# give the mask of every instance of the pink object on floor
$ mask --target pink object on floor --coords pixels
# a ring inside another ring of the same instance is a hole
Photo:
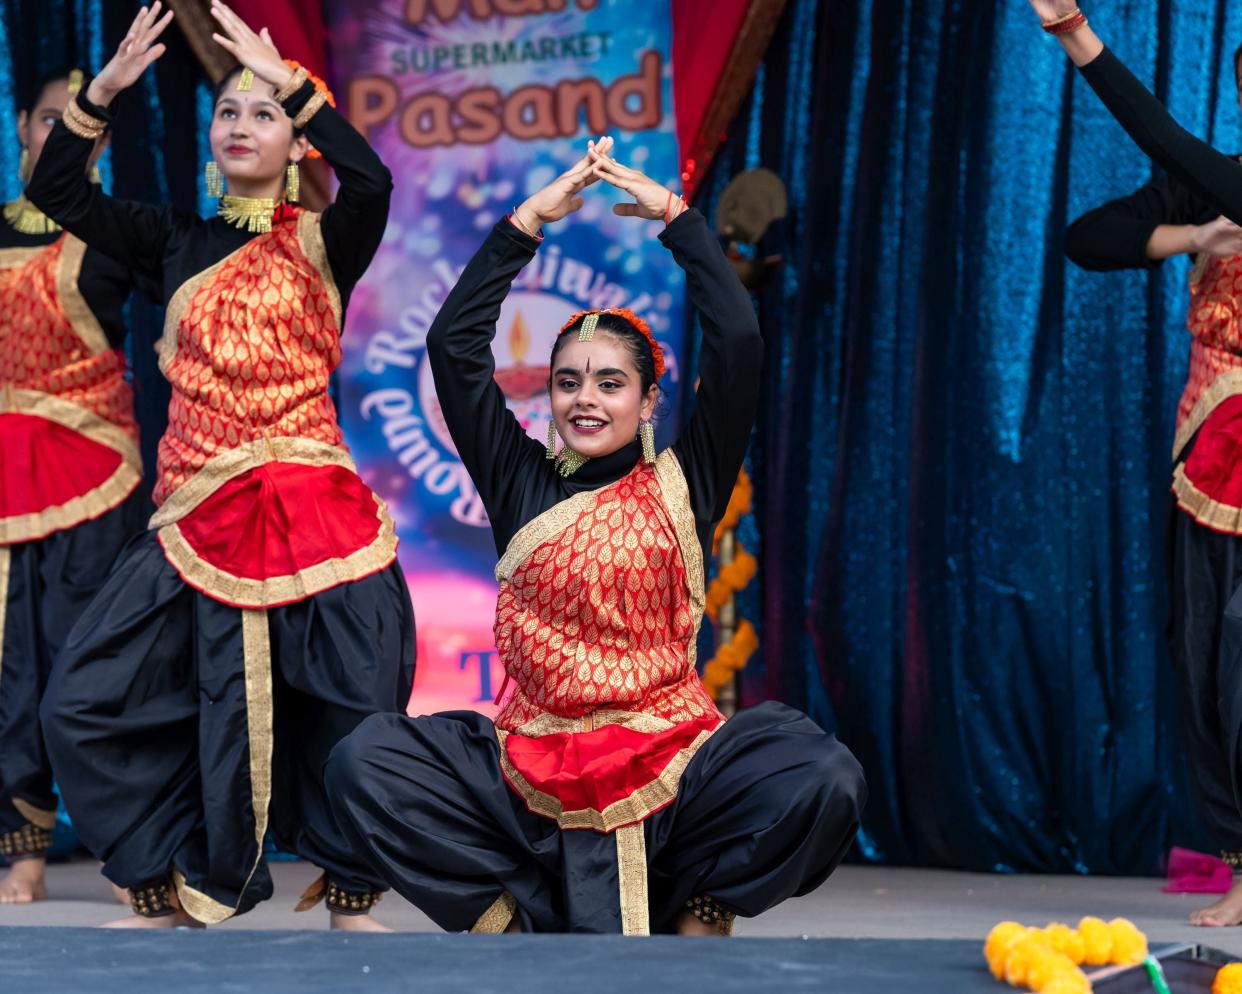
[[[1217,857],[1174,846],[1169,855],[1166,885],[1161,889],[1167,893],[1225,893],[1231,888],[1233,875],[1230,867]]]

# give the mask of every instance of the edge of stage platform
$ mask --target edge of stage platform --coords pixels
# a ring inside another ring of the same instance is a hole
[[[1203,944],[1180,943],[1153,947],[1150,953],[1160,964],[1172,994],[1210,994],[1216,973],[1222,966],[1239,961],[1239,957]],[[1127,967],[1109,967],[1087,973],[1096,994],[1150,994],[1156,989],[1146,967],[1140,965]]]

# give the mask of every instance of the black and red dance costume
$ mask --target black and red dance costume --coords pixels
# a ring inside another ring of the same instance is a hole
[[[854,838],[865,791],[860,768],[848,750],[797,710],[768,702],[724,721],[697,677],[693,650],[704,607],[704,571],[714,522],[721,518],[746,449],[757,401],[763,347],[751,303],[700,213],[690,209],[660,235],[684,270],[705,331],[697,409],[678,442],[648,465],[637,441],[564,477],[509,412],[495,380],[491,347],[502,302],[539,243],[503,219],[469,264],[432,326],[427,345],[447,425],[489,513],[499,554],[496,640],[510,689],[494,722],[474,712],[371,717],[334,750],[325,775],[354,843],[395,889],[447,930],[503,931],[517,917],[525,931],[672,932],[687,907],[707,921],[731,922],[733,913],[750,916],[819,885],[837,865]]]
[[[128,270],[55,226],[22,198],[10,205],[0,226],[0,856],[11,860],[45,855],[50,847],[57,806],[51,769],[39,723],[39,707],[54,660],[70,627],[88,606],[125,543],[142,529],[147,503],[138,488],[142,474],[131,387],[125,377],[123,307],[132,289]]]
[[[271,879],[262,857],[265,835],[324,869],[330,909],[364,912],[377,898],[383,882],[339,839],[321,771],[331,747],[369,713],[403,710],[413,681],[414,618],[386,506],[357,476],[328,394],[329,376],[341,359],[340,335],[349,294],[369,263],[385,228],[392,177],[364,139],[328,105],[301,71],[277,98],[335,170],[341,184],[337,200],[320,215],[281,203],[267,233],[251,233],[224,220],[108,198],[82,181],[83,166],[107,111],[88,103],[83,92],[48,139],[28,196],[87,244],[105,251],[162,287],[168,310],[159,363],[172,388],[168,430],[159,444],[154,516],[146,533],[129,545],[104,587],[70,634],[57,661],[41,713],[48,747],[68,810],[111,880],[132,890],[139,913],[165,913],[170,875],[183,909],[201,922],[217,923],[271,895]]]
[[[1219,258],[1200,255],[1191,274],[1188,327],[1192,337],[1188,380],[1179,404],[1173,453],[1173,504],[1169,522],[1170,652],[1177,672],[1183,729],[1196,796],[1224,860],[1242,869],[1242,811],[1235,789],[1238,760],[1236,737],[1242,726],[1242,655],[1242,531],[1242,461],[1235,455],[1242,440],[1242,256]],[[1203,225],[1220,215],[1220,205],[1177,176],[1165,176],[1083,215],[1067,229],[1066,250],[1070,258],[1085,269],[1099,271],[1152,268],[1160,263],[1147,257],[1147,243],[1159,225]]]

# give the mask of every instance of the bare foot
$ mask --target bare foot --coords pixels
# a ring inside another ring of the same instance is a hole
[[[1242,924],[1242,881],[1235,876],[1233,886],[1220,900],[1205,908],[1192,912],[1189,919],[1192,925],[1206,927],[1224,927]]]
[[[690,912],[683,912],[678,925],[678,934],[692,936],[720,936],[720,932],[717,926],[706,924]]]
[[[127,907],[131,906],[131,898],[128,889],[122,887],[109,881],[110,886],[114,897],[117,903]]]
[[[110,929],[174,929],[178,927],[205,928],[204,924],[192,918],[182,910],[177,910],[172,914],[154,918],[150,918],[136,915],[106,923],[99,927]]]
[[[48,895],[45,883],[45,872],[46,860],[40,857],[17,860],[12,863],[6,876],[0,880],[0,904],[26,904],[47,899]]]
[[[347,915],[330,912],[330,929],[335,930],[361,932],[392,932],[392,929],[378,922],[370,914],[360,915]]]

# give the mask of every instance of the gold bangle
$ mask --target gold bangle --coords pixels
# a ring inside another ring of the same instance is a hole
[[[303,67],[298,67],[289,80],[275,95],[276,102],[282,103],[295,94],[308,79],[308,71]]]
[[[1045,22],[1041,22],[1042,26],[1046,28],[1050,28],[1065,22],[1077,16],[1081,13],[1080,8],[1076,7],[1067,14],[1053,20]]]
[[[70,132],[84,139],[95,140],[102,136],[107,129],[107,122],[94,117],[81,109],[76,100],[72,100],[67,105],[61,117]]]
[[[530,237],[538,239],[540,237],[537,231],[533,232],[528,227],[521,218],[516,207],[511,211],[511,216],[521,231]]]
[[[294,119],[293,124],[295,129],[300,130],[304,129],[310,120],[327,101],[327,95],[319,90],[309,99],[303,108]]]

